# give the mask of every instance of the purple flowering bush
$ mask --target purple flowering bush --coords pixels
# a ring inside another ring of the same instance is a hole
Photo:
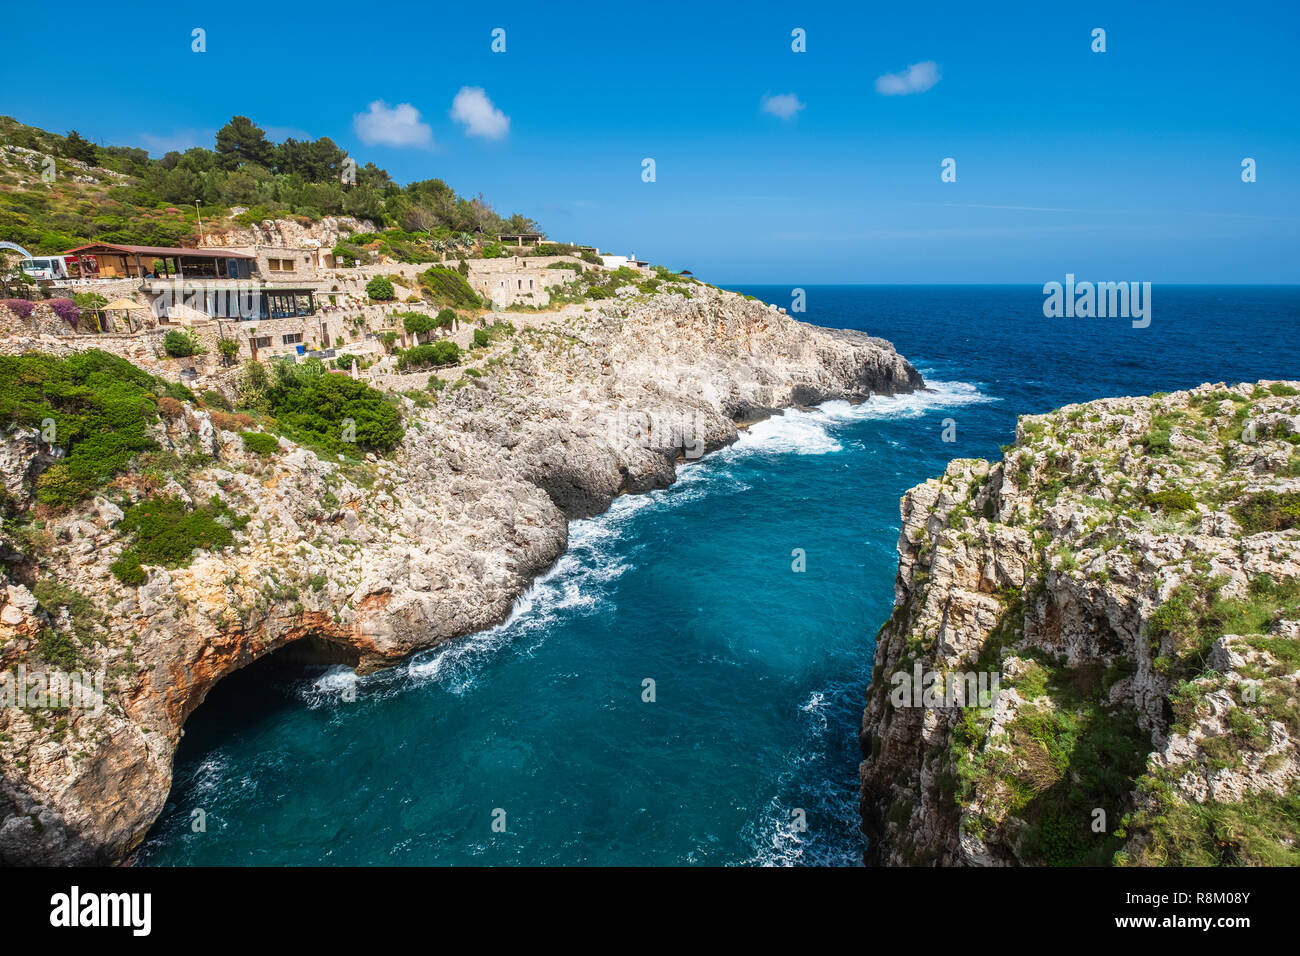
[[[0,301],[0,306],[4,307],[23,320],[29,319],[33,311],[33,305],[30,301],[22,299],[4,299]]]
[[[56,298],[49,301],[48,305],[63,320],[74,328],[78,325],[82,310],[72,299],[64,298]]]

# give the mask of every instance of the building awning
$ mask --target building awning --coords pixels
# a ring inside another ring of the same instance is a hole
[[[147,311],[148,307],[126,298],[120,298],[101,307],[100,311],[120,311],[143,310]]]

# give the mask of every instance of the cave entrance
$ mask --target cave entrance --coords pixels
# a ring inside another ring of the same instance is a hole
[[[215,747],[224,739],[247,732],[285,710],[300,708],[304,702],[303,689],[336,668],[354,669],[359,661],[359,653],[351,647],[310,635],[287,644],[231,673],[217,682],[186,720],[180,747],[186,750]]]

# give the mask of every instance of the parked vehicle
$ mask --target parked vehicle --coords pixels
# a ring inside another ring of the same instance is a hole
[[[36,257],[24,259],[19,262],[19,269],[28,277],[39,280],[65,279],[69,277],[65,258],[61,256],[53,256],[51,257]]]
[[[56,255],[25,258],[19,261],[18,268],[26,275],[35,280],[50,280],[76,278],[94,276],[98,271],[98,264],[94,256],[60,256]]]

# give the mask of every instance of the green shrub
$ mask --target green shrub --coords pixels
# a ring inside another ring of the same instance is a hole
[[[134,551],[127,549],[118,559],[111,563],[110,570],[122,583],[132,586],[138,586],[144,583],[147,577],[140,563],[140,556]]]
[[[170,330],[164,335],[163,345],[165,354],[172,358],[180,358],[203,354],[205,350],[193,330]]]
[[[485,327],[475,330],[472,343],[475,348],[483,348],[502,338],[514,335],[515,331],[514,326],[508,322],[495,322]]]
[[[1148,454],[1168,454],[1171,449],[1169,429],[1154,429],[1146,434],[1140,443],[1144,446]]]
[[[397,366],[399,370],[404,371],[408,369],[432,366],[448,366],[458,364],[461,359],[461,350],[456,343],[444,340],[432,344],[416,346],[401,353],[398,358]]]
[[[1231,509],[1233,515],[1246,533],[1251,534],[1263,532],[1288,530],[1300,524],[1300,492],[1278,493],[1271,490],[1250,496]]]
[[[271,455],[279,450],[278,439],[274,435],[263,432],[249,432],[245,431],[239,433],[245,450],[262,456]]]
[[[1171,512],[1178,512],[1192,510],[1197,506],[1194,496],[1189,492],[1182,490],[1167,489],[1162,491],[1146,494],[1145,499],[1148,506]]]
[[[45,628],[39,634],[37,640],[37,651],[40,657],[49,663],[68,671],[75,669],[79,662],[80,656],[76,645],[68,635],[50,628]]]
[[[244,527],[249,519],[236,517],[219,497],[214,496],[208,504],[192,509],[177,497],[166,496],[144,500],[128,507],[118,527],[119,532],[134,536],[133,542],[111,566],[112,571],[124,584],[141,584],[145,577],[141,564],[147,563],[172,568],[188,566],[195,550],[209,550],[230,545],[234,539],[232,530]]]
[[[221,392],[214,389],[206,389],[202,395],[202,400],[205,406],[217,408],[227,412],[232,410],[230,403]]]
[[[461,272],[442,266],[434,266],[419,275],[419,283],[426,290],[431,300],[440,305],[473,309],[480,307],[481,299],[473,290]]]
[[[386,276],[375,276],[366,284],[366,293],[371,300],[390,301],[396,298],[395,291],[391,282]]]
[[[279,430],[300,443],[332,453],[361,450],[382,452],[392,449],[403,437],[399,413],[380,392],[363,382],[344,375],[326,373],[319,361],[310,360],[299,365],[277,365],[276,380],[267,391],[267,406],[276,417]]]
[[[404,331],[415,336],[418,343],[420,335],[427,335],[436,325],[435,319],[426,313],[411,311],[400,313]]]
[[[62,359],[33,353],[19,356],[0,356],[0,427],[9,428],[19,426],[39,429],[50,444],[64,450],[64,457],[45,470],[36,481],[36,497],[47,505],[71,505],[99,489],[125,468],[136,454],[156,447],[146,428],[158,419],[158,396],[194,401],[194,396],[186,387],[159,380],[126,361],[98,350],[92,350]]]

